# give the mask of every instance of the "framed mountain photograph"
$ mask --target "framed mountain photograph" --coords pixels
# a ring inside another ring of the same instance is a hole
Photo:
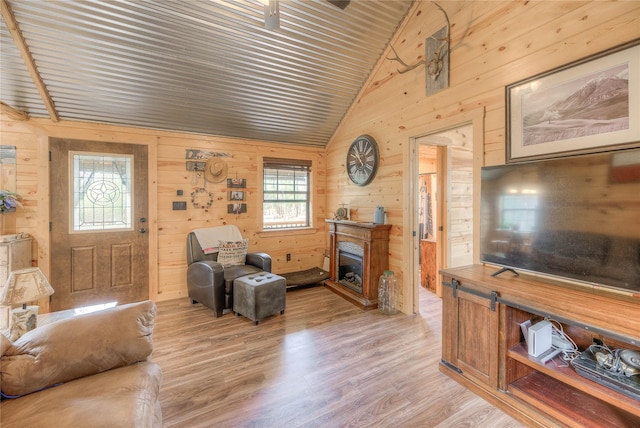
[[[608,150],[640,144],[640,85],[640,39],[635,41],[512,84],[506,87],[506,163],[517,162]]]

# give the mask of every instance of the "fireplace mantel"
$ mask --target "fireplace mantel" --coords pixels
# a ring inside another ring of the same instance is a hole
[[[365,310],[377,308],[378,279],[388,267],[389,233],[392,225],[333,220],[326,220],[329,226],[330,242],[330,249],[329,253],[330,261],[330,277],[325,281],[325,285],[331,290]],[[362,294],[339,282],[338,254],[340,246],[345,244],[358,245],[362,250]]]

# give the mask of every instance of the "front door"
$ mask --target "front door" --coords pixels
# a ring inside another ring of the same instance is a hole
[[[121,304],[149,299],[148,272],[147,175],[147,147],[143,145],[105,143],[75,140],[52,139],[50,143],[51,161],[50,175],[51,249],[51,273],[50,282],[55,290],[50,303],[51,312],[116,301]]]

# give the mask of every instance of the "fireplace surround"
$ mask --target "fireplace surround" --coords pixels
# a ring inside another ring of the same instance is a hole
[[[392,225],[333,220],[326,220],[329,226],[330,242],[330,266],[329,279],[325,280],[325,285],[334,292],[365,310],[377,308],[378,279],[388,267],[389,233]]]

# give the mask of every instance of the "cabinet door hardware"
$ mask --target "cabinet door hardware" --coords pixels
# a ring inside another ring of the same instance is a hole
[[[490,310],[495,313],[496,307],[496,303],[501,303],[501,299],[496,291],[491,291],[489,294],[478,291],[477,290],[462,286],[460,282],[456,279],[452,278],[451,282],[442,281],[443,286],[452,288],[452,296],[456,299],[458,290],[462,291],[466,293],[490,300]]]

